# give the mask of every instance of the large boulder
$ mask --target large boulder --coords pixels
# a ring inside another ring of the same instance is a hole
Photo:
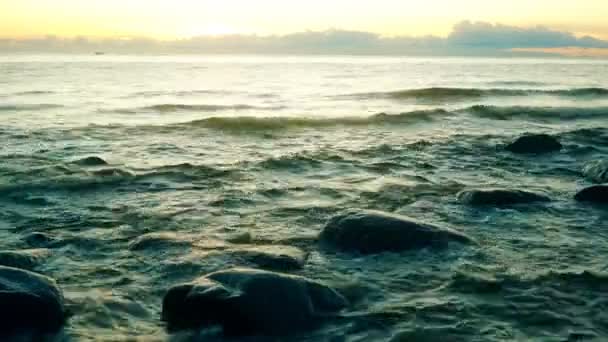
[[[21,269],[0,266],[0,311],[0,335],[21,331],[55,332],[59,330],[65,322],[66,314],[62,292],[53,280],[47,277]]]
[[[537,202],[547,202],[551,199],[545,195],[533,192],[519,190],[497,189],[473,189],[471,190],[464,190],[458,194],[458,198],[461,202],[472,205],[492,205],[499,206],[506,205],[523,204]]]
[[[506,150],[514,153],[523,154],[537,154],[554,152],[562,150],[562,144],[553,136],[546,134],[529,134],[520,137],[506,146]]]
[[[608,185],[595,185],[597,186],[592,186],[584,189],[578,192],[575,196],[575,200],[582,202],[607,203],[608,203]]]
[[[313,328],[334,315],[347,306],[345,298],[333,289],[315,281],[303,277],[245,268],[236,268],[209,274],[191,283],[176,286],[170,289],[163,300],[162,317],[170,330],[188,329],[218,325],[222,326],[225,334],[232,335],[259,334],[276,335],[288,334]]]
[[[589,164],[584,167],[583,172],[584,176],[591,181],[597,183],[608,183],[608,159],[603,161],[599,161],[593,162]]]
[[[326,225],[320,235],[320,241],[345,251],[354,251],[367,254],[392,251],[396,252],[427,247],[444,246],[451,241],[463,243],[468,243],[472,241],[469,237],[459,232],[446,228],[442,228],[420,222],[404,216],[369,210],[363,210],[355,211],[351,210],[332,218]]]

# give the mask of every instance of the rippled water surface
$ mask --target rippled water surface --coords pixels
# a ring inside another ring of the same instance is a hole
[[[181,340],[189,336],[168,336],[160,319],[161,298],[169,287],[230,266],[256,266],[221,252],[229,240],[249,232],[253,245],[294,245],[309,253],[304,268],[290,272],[325,282],[341,291],[351,302],[342,319],[312,332],[287,339],[330,341],[567,341],[608,340],[608,208],[573,201],[576,191],[592,183],[581,175],[584,165],[608,158],[608,61],[497,59],[437,59],[317,57],[232,57],[2,56],[0,62],[0,238],[6,251],[46,247],[52,252],[35,270],[55,278],[65,293],[72,316],[64,334],[69,340],[148,341]],[[350,208],[374,209],[397,213],[466,233],[480,245],[364,256],[329,251],[319,247],[314,238],[331,216]],[[458,202],[456,194],[465,188],[512,187],[548,194],[552,202],[505,207],[473,207]],[[560,153],[527,156],[508,153],[503,146],[521,134],[542,132],[556,136],[565,147]],[[164,233],[183,243],[131,248],[136,238],[149,233]]]

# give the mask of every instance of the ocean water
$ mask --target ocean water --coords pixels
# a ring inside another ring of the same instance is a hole
[[[602,341],[608,338],[608,208],[574,202],[575,191],[592,184],[581,172],[587,164],[608,158],[608,61],[582,60],[338,57],[170,56],[11,56],[0,56],[0,236],[3,251],[47,247],[51,253],[35,269],[55,279],[62,288],[72,315],[62,336],[68,341],[150,341],[223,340],[211,331],[168,335],[160,319],[162,297],[169,287],[230,266],[253,266],[222,252],[202,254],[194,244],[215,244],[248,233],[253,245],[293,245],[309,253],[304,269],[289,271],[333,285],[351,301],[341,320],[329,322],[317,330],[278,340],[301,341]],[[456,229],[479,241],[479,245],[363,256],[324,250],[313,240],[330,217],[350,208],[374,209],[406,215],[436,225]],[[463,189],[486,187],[516,188],[543,192],[553,200],[548,203],[502,207],[474,207],[458,202],[456,194]],[[504,145],[524,133],[550,133],[565,145],[561,152],[538,156],[515,155],[504,150]],[[130,248],[139,236],[160,232],[182,242]],[[259,336],[242,340],[268,340]]]

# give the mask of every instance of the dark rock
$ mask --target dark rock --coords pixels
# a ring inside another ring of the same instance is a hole
[[[46,249],[32,249],[34,250],[10,251],[0,251],[0,265],[3,266],[11,267],[28,270],[32,271],[41,265],[45,260],[51,256],[50,250]]]
[[[585,202],[608,203],[608,185],[595,185],[597,186],[592,186],[584,189],[580,191],[574,196],[577,201]]]
[[[78,165],[85,166],[101,166],[108,165],[108,163],[103,159],[99,157],[95,156],[90,156],[74,161],[73,163]]]
[[[586,178],[593,182],[600,183],[608,183],[608,159],[603,161],[599,161],[591,163],[585,166],[583,170],[583,173]]]
[[[559,151],[562,149],[562,145],[555,137],[545,134],[530,134],[520,137],[506,146],[506,150],[514,153],[525,154],[539,154]]]
[[[245,232],[236,234],[229,236],[226,240],[228,242],[236,244],[251,244],[253,240],[252,234],[248,232]]]
[[[0,309],[0,335],[12,333],[18,331],[29,331],[54,332],[59,330],[66,320],[66,312],[62,293],[53,280],[44,276],[24,270],[0,266]]]
[[[240,261],[252,264],[260,268],[278,271],[286,271],[295,270],[303,268],[307,260],[308,254],[302,250],[296,247],[272,245],[266,246],[256,246],[251,245],[247,246],[238,246],[217,252],[212,252],[211,255],[218,254],[226,256],[235,261]]]
[[[332,218],[324,228],[320,235],[320,241],[346,251],[355,251],[366,254],[392,251],[396,252],[427,247],[444,246],[451,241],[466,243],[473,242],[470,238],[463,234],[456,231],[419,222],[408,217],[370,210],[362,210],[358,211],[350,211]]]
[[[191,283],[176,286],[170,289],[163,300],[162,318],[167,323],[170,330],[186,329],[217,325],[221,325],[227,335],[263,334],[282,335],[315,328],[319,324],[336,314],[347,305],[345,298],[330,287],[303,277],[250,269],[230,269],[207,275]]]
[[[29,245],[33,247],[39,248],[42,247],[47,247],[57,241],[51,236],[45,233],[39,232],[34,232],[29,234],[24,237],[24,241]]]
[[[550,198],[542,194],[520,190],[494,189],[476,189],[474,190],[466,190],[459,193],[458,198],[461,202],[472,205],[494,205],[498,206],[505,205],[521,204],[537,202],[546,202],[550,201]]]

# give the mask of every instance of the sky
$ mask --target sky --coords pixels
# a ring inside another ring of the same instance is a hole
[[[236,34],[281,35],[309,30],[320,31],[331,29],[372,32],[384,36],[419,36],[432,35],[444,37],[449,35],[454,25],[464,20],[481,21],[523,27],[546,26],[556,30],[572,32],[576,35],[589,35],[608,40],[608,0],[602,0],[306,0],[299,1],[291,0],[0,0],[0,38],[28,38],[52,35],[63,37],[85,36],[90,37],[144,37],[166,40],[203,35]]]
[[[40,51],[89,53],[96,51],[115,53],[251,53],[328,54],[444,55],[545,55],[608,57],[608,0],[347,0],[119,0],[0,0],[0,52]]]

